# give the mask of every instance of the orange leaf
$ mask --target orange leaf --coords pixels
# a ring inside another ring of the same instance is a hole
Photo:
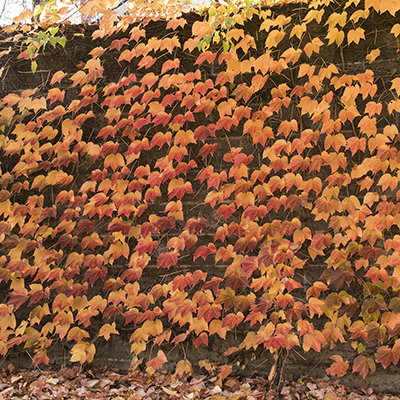
[[[221,338],[225,340],[227,331],[230,330],[226,327],[222,328],[222,321],[219,319],[214,319],[210,322],[209,331],[210,335],[217,333]]]
[[[62,71],[57,71],[53,76],[51,80],[50,84],[53,85],[56,83],[58,83],[68,74]]]
[[[54,88],[50,89],[46,98],[51,100],[50,103],[51,104],[59,100],[59,101],[63,102],[65,94],[65,91],[62,91],[58,88]]]
[[[90,336],[88,332],[78,327],[73,327],[68,333],[67,337],[67,341],[74,340],[77,342],[79,342],[84,338],[89,338]]]
[[[248,102],[253,94],[254,90],[254,88],[252,87],[248,87],[245,82],[241,84],[239,84],[235,89],[232,94],[232,96],[234,96],[236,101],[238,101],[243,98],[246,102]]]
[[[400,34],[400,24],[395,24],[392,28],[390,33],[393,33],[397,38]]]
[[[333,376],[335,375],[339,377],[346,375],[349,366],[348,361],[345,362],[341,356],[337,355],[334,355],[329,358],[335,361],[334,362],[326,371],[329,375]]]
[[[265,48],[269,49],[270,48],[275,48],[281,42],[285,35],[285,31],[283,30],[277,29],[279,30],[274,30],[269,33],[265,42]],[[260,28],[261,30],[262,28],[262,24]]]
[[[163,74],[170,69],[174,69],[179,68],[180,64],[180,59],[175,58],[174,60],[169,60],[165,61],[162,67],[161,75],[162,74]]]
[[[312,347],[315,351],[320,352],[321,350],[321,345],[325,344],[327,343],[325,338],[323,334],[319,331],[315,329],[313,333],[307,333],[304,335],[303,344],[303,348],[305,352],[309,351]]]
[[[103,324],[99,332],[98,331],[98,336],[103,336],[107,342],[109,339],[111,334],[117,334],[118,336],[119,332],[118,332],[115,327],[116,323],[114,321],[111,325],[107,323],[108,324]]]
[[[223,380],[231,374],[233,368],[232,365],[223,365],[219,367],[220,373],[219,371],[219,375],[221,378]]]
[[[182,28],[184,27],[187,22],[186,19],[182,18],[176,18],[169,20],[167,24],[167,28],[165,29],[169,29],[176,30],[179,26]]]
[[[110,154],[105,158],[104,163],[104,167],[106,168],[110,166],[111,167],[113,171],[115,171],[120,167],[124,167],[125,165],[125,161],[123,156],[119,153],[115,154]]]
[[[175,196],[179,198],[177,199],[182,199],[183,196],[187,193],[193,193],[193,191],[192,186],[190,182],[184,182],[183,178],[180,178],[176,179],[172,179],[169,184],[168,186],[169,200],[173,198]]]
[[[81,71],[76,72],[70,79],[74,82],[73,83],[72,87],[79,85],[83,85],[87,83],[87,76],[85,72],[81,70]]]

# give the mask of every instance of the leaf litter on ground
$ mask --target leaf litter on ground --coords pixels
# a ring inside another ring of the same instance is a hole
[[[173,399],[192,400],[196,399],[213,400],[272,400],[276,399],[291,400],[400,400],[400,397],[391,394],[375,392],[372,388],[362,387],[354,389],[343,385],[337,380],[314,379],[310,377],[303,377],[297,380],[290,379],[282,382],[279,389],[270,382],[266,376],[256,375],[245,377],[233,372],[223,380],[218,372],[218,368],[210,369],[207,375],[197,375],[189,368],[179,370],[174,373],[163,370],[155,372],[151,367],[144,371],[139,370],[140,362],[134,361],[128,371],[115,370],[107,367],[102,368],[73,366],[69,367],[63,366],[59,369],[34,370],[26,369],[14,369],[11,365],[6,369],[0,369],[0,400],[29,400],[33,399],[48,400],[62,400],[66,399],[75,400],[91,399],[106,400],[162,400]]]

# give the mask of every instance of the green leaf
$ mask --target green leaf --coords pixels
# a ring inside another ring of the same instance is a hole
[[[204,42],[204,39],[200,40],[197,44],[198,49],[201,53],[202,46]]]
[[[31,69],[33,74],[36,72],[37,68],[37,63],[35,60],[31,62]]]
[[[63,48],[64,46],[65,48],[66,42],[66,38],[65,36],[61,36],[63,37],[59,38],[59,42]]]
[[[225,25],[228,30],[231,28],[235,20],[233,17],[227,17],[225,21]]]
[[[49,41],[55,49],[57,42],[58,44],[59,38],[57,37],[51,36],[50,38],[49,36]]]
[[[58,33],[59,29],[59,27],[52,27],[48,28],[49,33],[53,36],[54,36]]]
[[[204,35],[203,40],[204,38],[204,40],[208,45],[210,44],[213,37],[213,35]]]
[[[396,68],[392,68],[390,71],[391,76],[394,76],[392,75],[396,74],[397,70]]]
[[[230,45],[228,41],[224,41],[223,44],[223,52],[225,53],[229,51],[230,47]]]
[[[33,55],[36,51],[36,47],[32,44],[31,43],[28,47],[28,53],[31,60],[33,57]]]

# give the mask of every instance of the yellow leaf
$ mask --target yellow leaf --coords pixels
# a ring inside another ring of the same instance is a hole
[[[277,46],[285,36],[285,32],[282,30],[273,30],[268,36],[265,42],[265,47],[268,48],[272,48]]]
[[[180,378],[186,374],[190,376],[193,375],[193,369],[191,363],[187,360],[183,360],[179,361],[176,367],[175,372],[173,376],[175,379],[176,377]]]
[[[365,30],[359,27],[355,30],[350,30],[348,33],[348,38],[347,36],[348,41],[348,45],[349,44],[354,41],[357,45],[359,43],[360,39],[365,39],[364,31]]]
[[[150,335],[156,336],[162,333],[163,331],[163,325],[161,321],[162,320],[156,319],[158,320],[151,321],[149,320],[145,321],[142,327],[142,330],[145,334]]]
[[[366,58],[370,64],[371,63],[380,55],[380,49],[374,49],[366,56]],[[400,23],[399,26],[400,28]]]
[[[342,27],[346,24],[347,20],[347,13],[348,12],[344,11],[340,14],[336,13],[332,13],[325,24],[326,25],[328,24],[330,30],[338,24],[339,25]]]
[[[369,9],[365,9],[367,10],[358,10],[352,14],[350,18],[349,19],[354,21],[354,23],[357,23],[360,18],[366,19],[369,15]]]
[[[222,321],[218,319],[214,319],[210,322],[209,331],[210,335],[216,333],[223,339],[225,339],[226,335],[226,333],[229,329],[229,327],[226,327],[222,328]]]
[[[300,24],[302,25],[295,25],[292,30],[290,34],[290,38],[294,36],[296,36],[300,39],[307,28],[305,23]]]
[[[318,24],[321,22],[325,9],[320,9],[322,10],[310,10],[304,19],[305,23],[307,24],[313,20],[315,19]]]
[[[400,34],[400,24],[395,24],[392,28],[390,33],[393,33],[397,38]]]
[[[336,28],[332,28],[334,29],[330,29],[326,37],[329,41],[328,45],[330,45],[336,42],[337,46],[340,46],[342,43],[344,39],[344,32],[342,31],[340,31]]]
[[[94,344],[91,344],[85,341],[82,341],[75,344],[70,352],[72,356],[70,360],[72,362],[79,362],[82,364],[86,362],[86,360],[89,364],[93,359],[94,355],[96,351]]]

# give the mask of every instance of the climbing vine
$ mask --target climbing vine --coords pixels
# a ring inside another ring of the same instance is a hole
[[[100,342],[129,329],[132,353],[154,349],[146,367],[158,369],[167,361],[163,346],[191,341],[195,347],[208,346],[210,335],[230,340],[226,350],[227,364],[221,367],[222,380],[232,372],[229,356],[263,346],[277,363],[281,349],[320,352],[323,347],[351,343],[355,356],[346,360],[334,354],[328,374],[342,376],[352,370],[366,377],[380,363],[385,368],[400,361],[399,191],[398,117],[400,82],[396,69],[381,73],[389,47],[396,54],[400,25],[395,22],[400,4],[389,0],[346,1],[314,0],[284,7],[212,8],[202,14],[152,15],[139,21],[136,13],[121,16],[106,11],[91,36],[92,49],[74,72],[53,71],[47,83],[38,88],[9,93],[1,99],[0,119],[2,161],[0,179],[0,283],[3,295],[0,307],[0,354],[4,356],[16,345],[34,350],[33,364],[49,363],[48,350],[57,340],[71,343],[71,362],[92,362]],[[23,35],[20,57],[35,70],[46,56],[48,42],[61,52],[81,37],[64,40],[55,27],[47,27],[32,38]],[[361,64],[345,60],[354,53],[363,54]],[[181,374],[191,366],[187,360],[179,364]],[[12,57],[10,50],[0,53],[4,60]],[[238,331],[246,331],[247,335],[232,335]]]

